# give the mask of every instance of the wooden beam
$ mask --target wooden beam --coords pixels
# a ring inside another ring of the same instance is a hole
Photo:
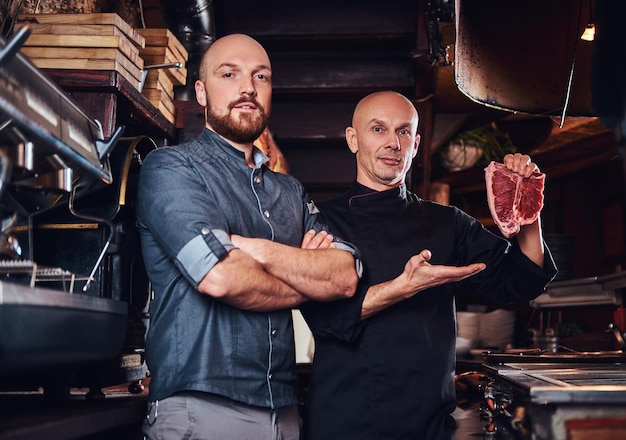
[[[316,38],[336,41],[337,37],[355,35],[361,42],[391,38],[414,35],[416,23],[416,10],[419,2],[407,0],[388,0],[385,4],[355,0],[340,1],[319,0],[309,4],[298,2],[285,2],[270,8],[266,2],[247,2],[244,11],[238,2],[214,2],[217,35],[239,32],[244,32],[264,40],[270,39],[288,41],[304,36],[311,42]]]
[[[415,81],[415,74],[412,60],[381,58],[366,55],[358,59],[350,58],[350,54],[340,54],[332,56],[321,54],[317,59],[303,59],[296,57],[288,60],[280,59],[273,61],[273,79],[274,92],[277,96],[283,93],[318,93],[322,92],[331,94],[344,91],[368,91],[376,89],[389,89],[412,92]]]

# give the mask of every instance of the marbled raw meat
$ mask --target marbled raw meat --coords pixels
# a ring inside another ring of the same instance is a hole
[[[530,178],[525,178],[507,169],[504,164],[492,161],[485,169],[485,173],[488,205],[492,216],[496,224],[504,236],[508,238],[517,234],[521,226],[533,223],[538,217],[543,206],[544,194],[545,174],[536,171]]]

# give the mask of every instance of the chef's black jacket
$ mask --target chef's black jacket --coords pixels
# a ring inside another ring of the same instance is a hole
[[[301,309],[315,337],[315,351],[305,409],[305,440],[388,440],[417,439],[432,440],[453,438],[455,423],[450,415],[456,406],[454,381],[455,367],[455,318],[454,285],[450,284],[425,290],[362,321],[359,317],[364,296],[369,286],[390,280],[401,274],[408,259],[426,248],[432,252],[431,264],[460,266],[478,262],[486,263],[487,269],[459,283],[459,287],[479,295],[485,300],[499,303],[530,300],[539,295],[557,272],[547,247],[544,268],[539,268],[521,252],[514,239],[510,242],[489,232],[476,220],[455,207],[445,206],[422,200],[406,190],[405,185],[379,193],[356,183],[340,198],[318,204],[324,218],[331,230],[359,248],[364,266],[364,272],[355,296],[351,299],[322,303],[306,303]]]

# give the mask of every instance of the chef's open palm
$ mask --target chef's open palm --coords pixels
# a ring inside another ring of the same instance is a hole
[[[452,282],[457,282],[476,274],[483,270],[487,266],[483,263],[476,263],[465,266],[457,266],[433,265],[429,263],[432,255],[430,251],[425,249],[410,258],[405,265],[404,270],[399,276],[391,280],[370,286],[363,301],[360,318],[365,319],[388,307],[411,297],[426,289]]]
[[[407,286],[406,291],[409,296],[429,288],[452,282],[457,282],[467,278],[480,272],[486,267],[484,263],[476,263],[465,266],[457,266],[433,265],[429,263],[432,256],[430,250],[423,250],[418,254],[411,257],[405,266],[403,273],[399,276],[399,280],[403,279]]]

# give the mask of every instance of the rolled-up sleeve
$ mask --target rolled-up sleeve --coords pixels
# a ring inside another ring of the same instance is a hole
[[[152,270],[168,270],[168,263],[162,257],[163,255],[178,268],[188,281],[197,286],[210,269],[234,247],[230,240],[227,221],[218,205],[220,201],[216,199],[198,177],[194,167],[188,163],[185,156],[173,148],[161,148],[150,153],[142,165],[138,187],[137,208],[137,221],[142,238],[144,257]]]
[[[200,235],[194,238],[190,241],[181,249],[176,258],[179,264],[193,280],[197,286],[211,268],[227,254],[234,246],[231,242],[229,236],[225,231],[217,230],[211,230],[208,228],[203,228]]]

